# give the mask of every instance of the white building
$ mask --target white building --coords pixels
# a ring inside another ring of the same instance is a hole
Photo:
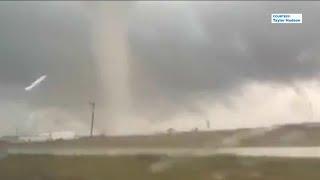
[[[70,140],[75,138],[75,133],[71,131],[60,131],[58,132],[44,133],[38,134],[40,135],[30,136],[23,136],[19,137],[19,140],[25,142],[41,142],[55,140]]]
[[[70,140],[75,138],[75,133],[71,131],[61,131],[59,132],[55,132],[51,133],[51,139],[54,140],[62,139],[65,140]]]

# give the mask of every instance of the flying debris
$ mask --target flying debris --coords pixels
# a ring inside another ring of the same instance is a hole
[[[33,89],[34,87],[38,86],[41,82],[45,80],[47,76],[45,75],[44,75],[40,77],[32,83],[27,87],[26,86],[25,91],[29,91]]]

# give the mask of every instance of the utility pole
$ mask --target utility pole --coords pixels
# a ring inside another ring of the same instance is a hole
[[[209,130],[210,128],[210,121],[208,120],[206,120],[206,125]]]
[[[91,124],[90,135],[92,138],[93,134],[93,130],[94,124],[95,113],[94,115],[95,111],[95,102],[90,102],[91,108],[92,108],[91,111],[92,109],[91,120]]]

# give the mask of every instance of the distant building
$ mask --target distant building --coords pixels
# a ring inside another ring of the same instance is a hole
[[[44,133],[38,134],[40,135],[30,136],[23,136],[19,137],[19,140],[25,142],[42,142],[46,141],[63,140],[68,140],[75,139],[76,136],[74,132],[70,131],[60,131],[58,132]]]
[[[199,130],[197,127],[195,128],[194,129],[193,127],[192,132],[198,132]]]
[[[74,132],[70,131],[62,131],[58,132],[55,132],[51,133],[51,139],[54,140],[62,139],[65,140],[70,140],[75,138],[76,136]]]
[[[43,136],[21,136],[20,138],[19,136],[19,141],[26,142],[40,142],[49,141],[50,139],[49,137]]]
[[[175,129],[171,128],[169,128],[168,130],[167,128],[167,133],[170,135],[175,133],[176,132]]]
[[[19,137],[17,136],[3,136],[1,137],[0,138],[0,143],[2,141],[10,143],[15,143],[19,141]]]

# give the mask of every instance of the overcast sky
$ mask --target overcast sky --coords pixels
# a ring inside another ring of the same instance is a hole
[[[195,127],[205,129],[205,120],[209,120],[213,129],[266,126],[274,124],[310,121],[319,121],[317,109],[320,98],[319,74],[320,70],[320,43],[319,39],[320,23],[319,2],[145,2],[64,2],[0,2],[0,135],[13,134],[17,129],[22,134],[32,134],[46,131],[71,130],[81,134],[89,132],[90,108],[88,102],[93,100],[97,101],[97,123],[96,131],[109,134],[116,133],[146,133],[162,131],[170,127],[180,130],[188,130]],[[271,13],[303,13],[303,24],[271,24]],[[47,75],[47,79],[28,93],[23,89],[43,74]],[[117,117],[112,111],[119,111]]]

